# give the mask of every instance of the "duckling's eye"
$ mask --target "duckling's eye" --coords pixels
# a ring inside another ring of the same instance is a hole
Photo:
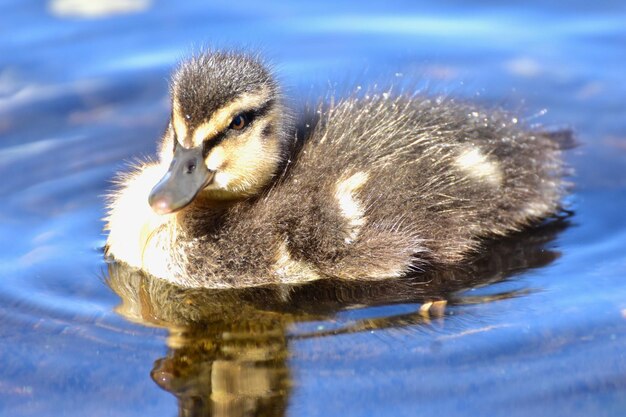
[[[229,127],[231,129],[237,130],[241,130],[248,125],[249,121],[248,117],[244,114],[239,114],[233,118]]]

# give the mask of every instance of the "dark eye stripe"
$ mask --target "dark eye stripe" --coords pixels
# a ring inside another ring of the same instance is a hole
[[[253,123],[256,118],[266,115],[269,110],[272,106],[275,100],[269,100],[264,103],[258,108],[243,112],[234,117],[229,127],[230,128],[236,130],[242,130],[249,125]],[[237,119],[241,117],[244,119],[244,126],[238,129],[237,127],[232,125],[237,125]]]
[[[227,136],[225,131],[219,133],[215,136],[208,140],[204,140],[202,144],[203,148],[203,157],[205,157],[206,158],[212,149],[219,145],[226,137]]]
[[[274,100],[269,100],[266,102],[258,108],[252,111],[254,116],[253,115],[254,118],[262,116],[265,116],[274,103]]]
[[[224,130],[220,132],[216,135],[206,139],[203,142],[203,156],[206,157],[210,152],[214,148],[220,144],[226,137],[231,128],[232,123]],[[255,109],[239,114],[247,118],[247,123],[246,127],[254,122],[254,119],[260,116],[264,116],[269,110],[272,106],[275,100],[269,100],[257,109]],[[239,116],[238,114],[235,118]]]

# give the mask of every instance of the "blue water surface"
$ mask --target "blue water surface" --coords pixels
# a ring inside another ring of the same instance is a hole
[[[515,5],[491,1],[388,2],[220,2],[147,0],[3,0],[0,4],[0,324],[0,416],[282,415],[291,416],[466,416],[621,416],[626,414],[626,154],[626,5],[621,1],[526,2]],[[575,171],[573,192],[564,203],[573,212],[558,224],[495,244],[457,280],[468,284],[424,294],[393,283],[380,287],[345,288],[331,283],[295,290],[290,300],[275,293],[181,294],[185,302],[172,307],[157,297],[167,291],[149,279],[113,269],[102,260],[104,199],[114,174],[134,158],[152,154],[169,114],[168,75],[178,60],[205,47],[258,51],[272,63],[293,104],[389,80],[518,112],[526,123],[574,130],[580,145],[566,156]],[[421,306],[431,298],[446,298],[445,311],[427,314]]]

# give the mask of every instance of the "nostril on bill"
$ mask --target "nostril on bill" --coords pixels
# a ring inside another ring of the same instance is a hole
[[[184,171],[188,174],[190,174],[195,170],[196,166],[195,162],[189,162],[186,166],[186,171]]]

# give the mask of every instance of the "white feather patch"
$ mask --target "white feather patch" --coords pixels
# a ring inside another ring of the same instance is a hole
[[[345,239],[346,243],[352,243],[357,237],[361,227],[365,224],[364,209],[356,198],[357,192],[361,189],[368,179],[368,174],[364,172],[357,172],[348,178],[337,183],[335,194],[335,198],[337,199],[342,215],[346,218],[348,225],[346,232],[347,236]]]
[[[502,182],[503,174],[498,163],[490,159],[482,153],[479,149],[473,147],[471,148],[466,148],[457,158],[455,162],[457,167],[473,178],[488,182],[495,186],[499,186]]]

